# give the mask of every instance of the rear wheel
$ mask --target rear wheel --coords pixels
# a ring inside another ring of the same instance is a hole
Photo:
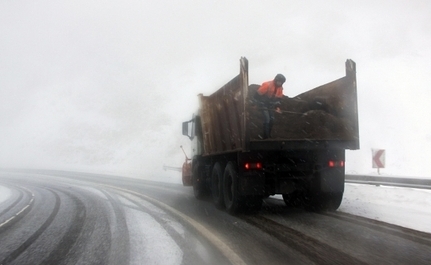
[[[192,175],[193,185],[194,196],[198,199],[202,199],[205,195],[206,194],[205,190],[204,179],[202,178],[198,163],[196,163],[193,167]]]
[[[211,180],[211,191],[214,205],[218,208],[222,208],[226,205],[224,205],[223,183],[223,170],[224,170],[221,164],[217,162],[214,166],[212,171]]]
[[[237,167],[233,162],[229,162],[226,167],[223,176],[223,193],[224,203],[226,207],[227,212],[231,214],[236,214],[241,212],[248,213],[256,213],[261,209],[262,205],[262,196],[243,196],[239,194],[239,184]]]
[[[241,209],[242,203],[242,199],[239,195],[238,188],[238,173],[236,167],[232,162],[228,162],[224,172],[223,179],[223,188],[224,200],[227,212],[231,214],[238,213]]]

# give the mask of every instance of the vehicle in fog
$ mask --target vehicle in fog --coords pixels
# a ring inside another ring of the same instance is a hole
[[[271,138],[263,139],[260,134],[263,130],[262,117],[262,110],[253,98],[259,85],[249,85],[248,62],[247,58],[240,58],[240,74],[209,96],[198,94],[200,105],[198,111],[193,115],[191,120],[182,123],[182,133],[191,139],[193,156],[183,164],[183,185],[193,186],[195,197],[200,198],[210,194],[215,205],[220,208],[224,208],[232,214],[244,211],[260,211],[262,199],[270,195],[281,194],[287,205],[301,205],[313,210],[336,210],[341,203],[344,191],[345,171],[345,149],[359,149],[359,140],[356,74],[356,64],[351,60],[346,61],[346,75],[339,79],[307,91],[292,98],[285,96],[281,99],[280,113],[275,113],[276,117]]]

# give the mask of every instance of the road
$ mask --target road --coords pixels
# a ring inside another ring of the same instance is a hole
[[[367,219],[339,213],[313,213],[286,207],[282,201],[271,198],[265,200],[261,214],[232,216],[221,210],[215,208],[209,200],[195,200],[192,189],[176,184],[162,183],[111,176],[57,171],[0,171],[0,264],[408,264],[431,264],[431,235]]]

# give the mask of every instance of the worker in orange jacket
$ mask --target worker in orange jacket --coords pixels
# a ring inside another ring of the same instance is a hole
[[[287,79],[281,74],[277,74],[273,80],[265,82],[260,86],[256,92],[254,97],[262,111],[264,117],[263,128],[263,134],[262,139],[271,138],[271,131],[275,120],[274,115],[275,111],[281,113],[280,108],[276,105],[280,104],[280,100],[283,96],[283,88],[282,86]]]

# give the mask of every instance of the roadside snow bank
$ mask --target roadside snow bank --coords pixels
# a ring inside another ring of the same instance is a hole
[[[373,219],[413,229],[429,233],[431,233],[431,190],[384,186],[378,186],[346,183],[343,201],[338,211]]]
[[[12,193],[10,189],[4,186],[0,186],[0,203],[2,203],[7,200],[7,199],[11,197]]]

